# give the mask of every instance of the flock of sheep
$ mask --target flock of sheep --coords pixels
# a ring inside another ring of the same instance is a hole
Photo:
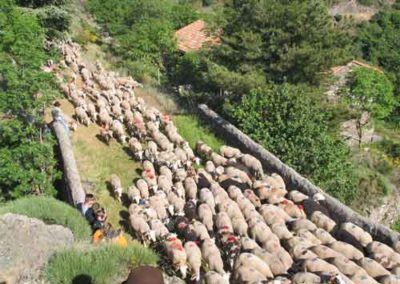
[[[121,78],[110,72],[106,72],[99,63],[93,73],[81,63],[78,44],[64,43],[61,49],[64,56],[64,64],[70,68],[74,74],[71,82],[62,85],[65,94],[74,106],[77,119],[81,124],[97,123],[103,126],[101,135],[107,141],[114,138],[123,144],[127,143],[135,158],[143,164],[142,177],[126,190],[131,203],[129,207],[130,223],[135,236],[146,244],[161,243],[165,253],[174,269],[180,273],[182,277],[207,283],[333,283],[400,283],[400,249],[373,240],[370,234],[352,223],[340,223],[324,206],[324,198],[322,194],[309,197],[293,189],[287,189],[282,178],[278,174],[266,175],[259,160],[232,147],[222,146],[218,154],[201,141],[196,144],[196,155],[179,133],[169,117],[148,106],[139,98],[133,95],[133,90],[138,84],[131,78]],[[110,182],[117,199],[121,199],[123,191],[118,175],[112,175]],[[181,228],[176,220],[189,220],[188,225]],[[77,82],[82,82],[82,88],[77,87]],[[200,157],[204,166],[199,168]]]

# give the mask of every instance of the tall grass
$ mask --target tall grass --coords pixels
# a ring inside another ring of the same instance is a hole
[[[178,129],[178,131],[183,138],[188,141],[191,147],[194,148],[198,140],[201,140],[207,144],[215,151],[219,151],[220,146],[224,144],[223,140],[215,136],[215,135],[210,128],[201,123],[200,119],[193,115],[178,115],[173,118],[174,122]]]
[[[121,275],[127,272],[130,267],[141,265],[156,265],[158,258],[154,252],[138,244],[129,244],[127,248],[122,248],[115,245],[105,245],[86,251],[75,248],[66,250],[55,254],[50,260],[44,272],[45,276],[49,283],[59,284],[63,283],[67,284],[74,283],[87,283],[104,284],[115,283],[121,280]]]
[[[0,215],[7,213],[12,213],[24,215],[30,217],[39,219],[43,221],[47,224],[54,224],[61,225],[70,229],[74,235],[75,239],[82,240],[89,239],[91,234],[91,229],[85,218],[82,217],[78,210],[65,203],[50,197],[43,197],[27,196],[14,201],[9,202],[0,208]]]

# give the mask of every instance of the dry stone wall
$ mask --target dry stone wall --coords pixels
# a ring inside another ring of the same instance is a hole
[[[289,189],[295,189],[309,196],[313,195],[320,192],[325,196],[329,212],[334,213],[341,222],[351,222],[361,227],[372,235],[374,239],[390,245],[392,245],[400,239],[400,234],[383,225],[374,223],[354,211],[334,198],[325,193],[318,187],[302,176],[293,169],[285,164],[274,155],[253,140],[204,104],[198,106],[199,113],[203,120],[207,122],[217,133],[221,135],[232,145],[237,147],[243,152],[251,154],[258,158],[261,162],[266,170],[272,173],[274,172],[281,175]]]

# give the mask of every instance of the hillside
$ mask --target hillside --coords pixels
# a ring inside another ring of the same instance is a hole
[[[344,1],[294,1],[213,1],[135,0],[39,1],[1,2],[0,7],[5,13],[0,23],[0,59],[2,63],[0,85],[0,202],[7,201],[0,211],[0,226],[10,226],[7,212],[30,217],[25,222],[55,224],[73,235],[67,247],[51,252],[30,271],[27,262],[13,268],[13,257],[0,258],[7,266],[5,281],[38,281],[45,283],[121,283],[133,268],[148,264],[157,267],[167,283],[384,283],[400,283],[400,235],[383,224],[398,230],[400,177],[399,94],[397,23],[400,7],[398,2]],[[60,160],[58,142],[70,139],[83,188],[89,210],[80,212],[59,201],[72,186],[65,178],[70,169]],[[205,19],[207,31],[219,39],[193,52],[178,51],[174,31],[198,19]],[[351,129],[353,143],[347,143],[343,128]],[[16,245],[7,255],[20,255]],[[88,235],[88,220],[92,229],[91,240]],[[347,69],[337,77],[335,71]],[[366,139],[372,132],[374,140]],[[327,96],[329,89],[336,94]]]

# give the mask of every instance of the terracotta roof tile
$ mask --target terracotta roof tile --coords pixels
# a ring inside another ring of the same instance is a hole
[[[198,20],[180,29],[175,32],[175,36],[177,37],[178,43],[178,50],[185,52],[201,49],[205,43],[215,44],[219,42],[219,38],[208,36],[204,30],[205,26],[205,22],[202,20]]]

